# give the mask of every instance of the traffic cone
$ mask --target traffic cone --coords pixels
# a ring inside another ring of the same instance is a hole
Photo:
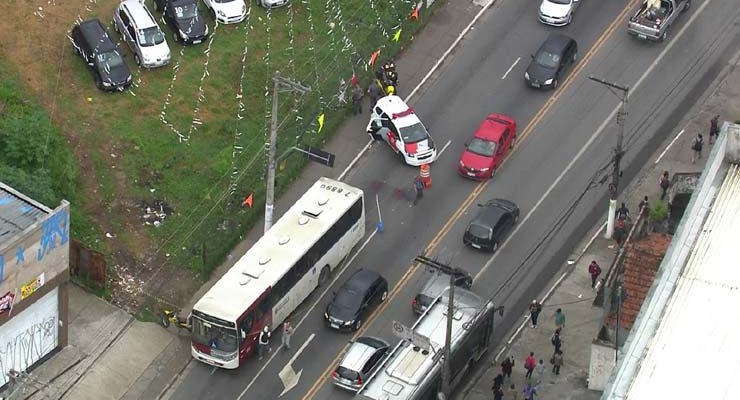
[[[432,181],[430,173],[430,165],[428,164],[422,164],[420,167],[420,171],[419,175],[425,188],[430,188],[432,185]]]

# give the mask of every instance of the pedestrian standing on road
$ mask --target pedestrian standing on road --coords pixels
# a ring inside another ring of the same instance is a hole
[[[560,336],[560,330],[559,328],[554,331],[551,337],[551,343],[554,347],[554,353],[557,353],[561,348],[562,344],[562,340]]]
[[[527,382],[524,387],[522,392],[523,394],[523,399],[526,400],[534,400],[537,393],[536,389],[531,383]]]
[[[282,338],[281,336],[282,345],[284,349],[285,350],[289,350],[291,348],[290,343],[290,339],[293,333],[294,333],[294,329],[289,320],[286,319],[286,320],[283,325]]]
[[[720,131],[719,124],[719,115],[717,115],[712,118],[710,122],[709,143],[712,144],[718,137]]]
[[[514,382],[513,384],[512,382],[507,391],[506,398],[508,400],[518,400],[519,396],[518,390],[517,392]]]
[[[536,373],[536,381],[535,386],[539,386],[544,380],[544,376],[546,369],[546,367],[543,360],[541,358],[535,369]]]
[[[667,191],[670,185],[669,173],[668,171],[664,171],[660,179],[660,180],[659,184],[662,191],[660,200],[664,200],[665,196],[667,195]]]
[[[692,163],[695,163],[697,159],[701,159],[701,154],[703,146],[703,136],[700,134],[698,134],[693,143],[692,148]]]
[[[370,97],[370,100],[371,108],[374,107],[380,97],[382,97],[382,93],[380,88],[375,80],[373,80],[370,84],[368,88],[368,93]]]
[[[552,371],[555,375],[559,375],[561,366],[563,365],[563,358],[562,351],[556,351],[553,355],[551,359],[551,363],[553,364],[553,368]]]
[[[561,332],[563,328],[564,328],[566,319],[565,315],[561,308],[558,308],[555,313],[554,315],[554,319],[556,327],[556,329],[560,330]]]
[[[535,298],[530,305],[529,308],[530,315],[532,326],[532,328],[537,328],[537,323],[538,317],[542,309],[542,306]]]
[[[353,111],[354,115],[362,114],[362,100],[364,96],[363,91],[359,85],[353,86],[352,97]]]
[[[415,206],[418,202],[423,196],[424,186],[423,182],[420,176],[417,175],[415,178],[413,183],[415,192],[415,197],[412,206]]]
[[[515,364],[513,356],[508,356],[501,364],[501,370],[504,377],[507,381],[510,381],[512,376],[513,368]]]
[[[524,366],[527,371],[528,372],[524,375],[527,379],[531,379],[533,371],[536,366],[536,359],[533,352],[530,352],[529,356],[525,359]]]
[[[503,375],[500,372],[494,379],[492,388],[494,391],[494,393],[497,389],[501,389],[503,387],[504,379]]]
[[[258,345],[258,352],[259,360],[262,360],[264,355],[270,352],[269,342],[271,334],[269,330],[268,326],[264,326],[262,331],[259,336]]]
[[[588,271],[591,277],[592,283],[592,288],[595,288],[596,283],[598,278],[602,271],[598,263],[594,260],[593,259],[588,268]]]

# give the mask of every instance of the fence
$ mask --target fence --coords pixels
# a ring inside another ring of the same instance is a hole
[[[71,239],[70,246],[70,272],[72,276],[80,278],[90,284],[96,285],[100,288],[105,288],[107,276],[106,274],[107,268],[105,258],[103,254],[88,248],[77,241]]]

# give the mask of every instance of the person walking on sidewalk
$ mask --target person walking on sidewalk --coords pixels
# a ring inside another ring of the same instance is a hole
[[[554,347],[554,353],[557,353],[561,348],[562,344],[562,340],[560,336],[560,330],[559,328],[554,331],[551,337],[551,343]]]
[[[522,391],[524,400],[534,400],[537,393],[536,389],[531,383],[527,382],[524,387]]]
[[[498,389],[500,389],[503,387],[504,379],[503,375],[500,372],[494,379],[492,388],[494,392]]]
[[[648,196],[644,196],[643,201],[642,199],[638,205],[638,209],[641,215],[642,213],[643,215],[643,208],[645,214],[649,213],[649,207]]]
[[[554,318],[556,329],[561,330],[564,328],[566,319],[565,315],[560,307],[555,311]]]
[[[514,382],[513,384],[512,382],[507,391],[506,398],[508,400],[518,400],[519,396],[518,390],[517,392]]]
[[[717,139],[720,131],[719,124],[719,115],[715,115],[710,121],[709,142],[711,145]]]
[[[525,373],[525,378],[530,379],[531,379],[533,371],[536,366],[536,362],[537,362],[533,352],[530,352],[529,356],[525,359],[524,366],[527,371],[526,375]]]
[[[630,216],[629,210],[625,203],[623,202],[622,201],[620,208],[617,209],[615,213],[617,220],[622,221],[623,221],[627,220]]]
[[[258,356],[259,360],[262,360],[265,354],[270,352],[269,343],[271,334],[269,330],[268,326],[264,326],[262,331],[259,336],[258,345]]]
[[[695,163],[697,159],[701,159],[701,154],[703,146],[703,136],[700,134],[698,134],[693,143],[692,148],[692,163]]]
[[[371,110],[373,106],[374,107],[380,97],[382,97],[382,93],[380,88],[376,82],[377,81],[373,80],[368,87],[367,91],[370,97]]]
[[[362,114],[362,100],[364,96],[363,91],[359,85],[353,86],[352,97],[353,111],[353,115]]]
[[[542,306],[535,298],[530,305],[529,308],[530,316],[532,324],[532,328],[537,328],[537,324],[538,318],[539,315],[542,310]]]
[[[562,351],[558,350],[553,355],[551,359],[551,362],[553,366],[552,372],[556,375],[559,375],[561,366],[563,365],[563,358]]]
[[[536,375],[536,382],[534,386],[539,386],[544,380],[544,376],[546,369],[546,367],[543,360],[541,359],[540,359],[538,364],[535,369]]]
[[[507,381],[510,381],[512,376],[513,368],[515,364],[513,356],[508,356],[501,364],[501,371],[504,377]]]
[[[666,171],[664,171],[660,179],[659,186],[660,184],[661,192],[662,190],[660,199],[663,200],[667,194],[667,191],[670,185],[669,173],[666,169]]]
[[[288,350],[291,348],[290,343],[290,339],[293,333],[294,333],[294,329],[289,320],[287,318],[283,325],[282,335],[281,339],[284,350]]]
[[[412,205],[413,206],[417,205],[418,201],[423,197],[424,185],[422,180],[420,176],[417,175],[415,178],[413,183],[415,192],[415,197],[413,202]]]
[[[592,289],[595,288],[596,283],[598,278],[602,271],[598,263],[594,260],[593,259],[588,268],[588,271],[591,277],[592,283]]]
[[[502,387],[494,387],[493,392],[493,399],[496,400],[503,400],[504,398],[504,393]]]

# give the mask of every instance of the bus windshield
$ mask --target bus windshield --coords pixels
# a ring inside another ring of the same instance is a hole
[[[193,316],[192,321],[192,341],[205,345],[212,349],[227,353],[232,353],[238,350],[237,331],[233,328],[228,328],[212,324]]]

